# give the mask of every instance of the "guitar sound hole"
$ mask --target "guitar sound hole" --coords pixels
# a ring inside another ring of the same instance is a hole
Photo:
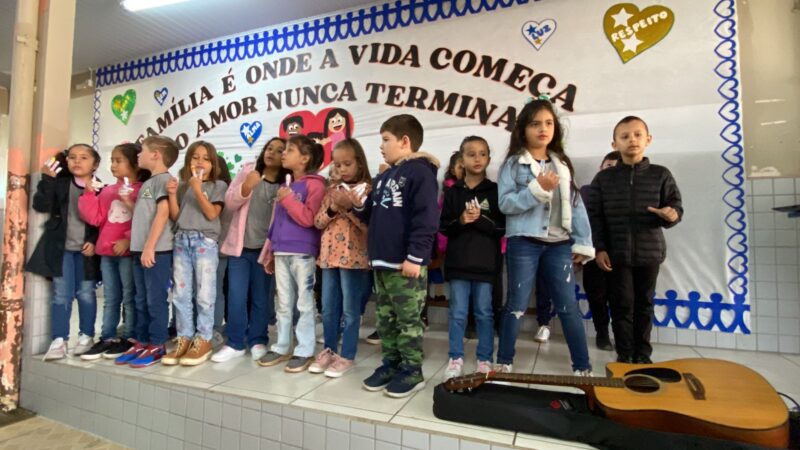
[[[675,383],[681,381],[681,376],[679,372],[672,369],[660,367],[652,367],[650,368],[645,368],[633,370],[626,373],[626,375],[648,375],[666,383]]]
[[[630,390],[639,393],[652,393],[658,391],[660,388],[659,383],[654,379],[648,376],[642,375],[631,375],[626,377],[624,381],[626,387]]]

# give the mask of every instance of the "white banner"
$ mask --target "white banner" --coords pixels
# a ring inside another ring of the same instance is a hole
[[[669,167],[683,194],[685,216],[681,224],[667,232],[668,258],[662,269],[656,294],[656,325],[749,333],[745,215],[743,202],[734,1],[674,0],[657,4],[570,0],[551,1],[475,0],[464,2],[405,0],[399,8],[393,3],[219,40],[98,70],[97,117],[97,144],[104,156],[118,143],[160,133],[174,138],[184,147],[198,138],[215,143],[234,171],[255,158],[269,138],[300,132],[321,140],[328,151],[344,136],[358,137],[366,150],[373,173],[381,161],[378,129],[385,119],[400,112],[414,114],[426,129],[423,147],[446,163],[466,134],[486,137],[494,153],[490,173],[493,179],[504,156],[516,114],[529,99],[549,93],[567,130],[566,149],[575,162],[579,184],[588,184],[610,147],[612,128],[623,115],[641,115],[655,139],[645,154],[655,163]]]

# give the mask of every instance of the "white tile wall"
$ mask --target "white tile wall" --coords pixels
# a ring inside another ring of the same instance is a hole
[[[491,449],[501,450],[505,448],[451,436],[441,435],[333,415],[291,406],[227,395],[223,396],[200,390],[100,372],[88,368],[43,362],[31,357],[25,357],[21,396],[22,406],[50,418],[136,449],[164,449],[168,448],[246,450],[254,449],[363,450],[394,449],[424,450]],[[158,395],[168,400],[159,404]],[[108,386],[119,387],[109,392]]]

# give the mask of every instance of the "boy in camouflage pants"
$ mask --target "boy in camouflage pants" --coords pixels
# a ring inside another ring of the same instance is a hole
[[[390,117],[381,127],[381,152],[390,168],[375,178],[372,192],[361,207],[357,203],[354,209],[361,219],[369,223],[368,240],[369,258],[374,271],[375,287],[377,295],[377,330],[381,340],[383,364],[363,382],[364,388],[371,391],[384,391],[386,395],[399,398],[407,396],[423,388],[425,384],[422,372],[422,344],[423,324],[420,316],[427,294],[427,269],[439,224],[438,193],[436,178],[439,162],[431,155],[418,151],[422,142],[423,132],[421,124],[411,114]]]

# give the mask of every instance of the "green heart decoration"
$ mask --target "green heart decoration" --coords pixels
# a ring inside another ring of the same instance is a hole
[[[234,156],[234,160],[237,164],[238,163],[242,161],[242,156],[238,154],[235,154]]]
[[[125,125],[127,125],[136,103],[136,91],[132,89],[128,89],[123,95],[118,95],[113,98],[111,106],[113,114]]]

